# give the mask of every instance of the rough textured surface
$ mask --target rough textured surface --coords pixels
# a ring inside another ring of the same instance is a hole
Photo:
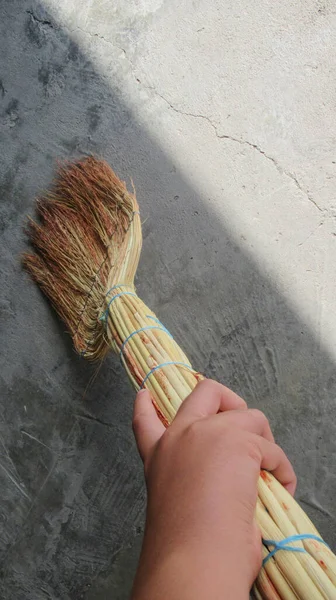
[[[144,219],[144,248],[138,280],[139,293],[171,329],[199,369],[229,385],[268,414],[280,442],[294,462],[299,478],[298,497],[330,544],[336,546],[336,402],[335,348],[336,336],[334,263],[336,246],[335,159],[335,8],[333,0],[226,2],[148,0],[106,3],[101,0],[46,0],[42,6],[33,0],[3,0],[0,5],[0,81],[1,285],[0,323],[2,346],[0,378],[0,522],[1,598],[8,600],[54,600],[101,599],[127,600],[141,541],[145,495],[141,468],[130,429],[133,394],[115,357],[108,358],[97,373],[73,353],[70,340],[42,295],[21,271],[19,257],[26,243],[21,229],[36,194],[50,183],[56,159],[94,152],[103,155],[126,180],[134,179]]]

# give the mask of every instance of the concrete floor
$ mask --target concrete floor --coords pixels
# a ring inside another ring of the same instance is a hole
[[[97,373],[73,352],[70,339],[43,296],[20,269],[20,254],[26,245],[22,229],[27,214],[33,214],[34,197],[50,183],[56,160],[95,152],[105,157],[123,178],[134,181],[144,221],[144,247],[138,279],[138,292],[168,326],[198,369],[227,384],[269,415],[277,438],[294,463],[299,479],[298,498],[329,543],[336,547],[336,372],[335,259],[336,255],[335,54],[336,12],[334,0],[230,2],[221,0],[135,0],[107,2],[100,0],[2,0],[0,7],[0,80],[1,288],[0,321],[2,347],[0,377],[0,513],[1,599],[6,600],[127,600],[141,542],[145,500],[142,472],[130,427],[133,393],[117,360],[110,356]]]

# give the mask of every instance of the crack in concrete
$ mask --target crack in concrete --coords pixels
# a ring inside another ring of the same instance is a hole
[[[112,47],[121,51],[127,57],[125,49],[118,45],[113,43],[112,41],[107,39],[103,36],[97,33],[92,33],[78,26],[72,29],[68,28],[65,24],[64,26],[66,30],[67,29],[69,33],[73,33],[77,31],[80,31],[85,34],[92,38],[97,38],[112,46]]]
[[[223,134],[219,134],[216,126],[209,117],[205,115],[192,113],[178,109],[167,99],[154,88],[149,86],[146,87],[154,91],[156,95],[166,102],[171,109],[175,112],[182,115],[204,120],[208,122],[214,131],[217,138],[220,139],[225,139],[242,145],[246,145],[255,150],[273,164],[279,173],[286,176],[292,180],[299,191],[306,196],[306,197],[315,207],[319,212],[324,212],[308,191],[304,189],[294,174],[282,168],[281,166],[275,158],[269,155],[256,144],[246,140],[229,135]]]
[[[282,168],[276,159],[269,155],[256,144],[246,140],[225,134],[219,134],[216,126],[208,116],[184,111],[175,107],[167,98],[158,92],[155,87],[149,86],[143,86],[151,90],[159,97],[176,113],[186,116],[207,121],[214,131],[217,138],[229,140],[238,144],[248,146],[255,150],[273,164],[279,173],[286,176],[292,180],[299,191],[304,194],[310,203],[312,203],[319,212],[324,212],[308,191],[304,189],[297,178],[293,173]],[[92,38],[97,38],[101,40],[122,52],[129,63],[133,74],[135,77],[135,71],[133,63],[128,57],[125,49],[116,44],[97,33],[92,33],[78,26],[72,29],[64,25],[64,27],[70,33],[80,31]],[[43,25],[53,28],[54,26],[51,21],[38,18],[31,10],[25,11],[30,15],[33,20]],[[140,80],[136,76],[136,81],[141,84]]]
[[[325,222],[325,219],[322,219],[316,227],[310,232],[308,236],[306,236],[304,240],[298,244],[298,247],[300,247],[304,245],[314,234]]]
[[[110,40],[107,39],[103,36],[97,33],[92,33],[78,26],[72,29],[70,29],[65,23],[61,26],[69,32],[69,33],[73,33],[77,31],[80,31],[90,37],[95,37],[101,40],[110,45],[114,48],[118,49],[123,52],[126,57],[126,53],[125,49],[115,44]],[[32,20],[42,25],[45,25],[51,28],[55,28],[55,24],[51,21],[46,19],[42,19],[36,16],[32,10],[26,10],[26,13],[29,14]]]
[[[35,15],[33,11],[31,10],[26,10],[26,12],[32,19],[34,21],[41,24],[41,25],[45,25],[51,28],[54,28],[54,24],[49,20],[41,19]]]

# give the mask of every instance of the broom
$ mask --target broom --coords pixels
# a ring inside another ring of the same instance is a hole
[[[26,268],[48,297],[71,333],[75,349],[87,359],[95,361],[103,358],[110,348],[118,354],[135,389],[146,388],[150,391],[153,403],[162,422],[167,426],[172,422],[180,405],[204,376],[193,369],[188,359],[168,331],[155,315],[136,294],[134,283],[142,242],[140,214],[135,195],[128,192],[124,183],[120,181],[106,162],[91,157],[60,167],[52,190],[37,202],[38,224],[31,219],[28,226],[28,235],[35,252],[25,254],[23,261]],[[256,517],[263,539],[263,565],[252,592],[257,600],[336,600],[336,557],[322,539],[309,518],[291,496],[269,472],[262,471],[259,479]]]

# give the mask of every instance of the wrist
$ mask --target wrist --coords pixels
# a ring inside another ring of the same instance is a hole
[[[212,600],[222,600],[223,596],[227,600],[248,600],[251,583],[248,574],[244,573],[240,565],[237,553],[232,551],[224,553],[215,547],[207,549],[206,545],[195,542],[191,547],[184,545],[166,552],[161,547],[160,552],[155,552],[154,548],[148,550],[145,546],[142,554],[132,596],[132,600],[201,600],[205,598]]]

